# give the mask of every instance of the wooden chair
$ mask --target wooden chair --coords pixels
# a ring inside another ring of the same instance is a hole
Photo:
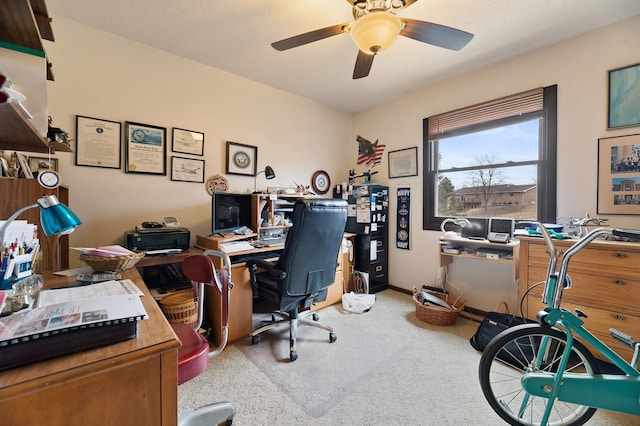
[[[178,385],[184,383],[202,373],[207,367],[210,359],[219,354],[226,346],[228,334],[228,316],[229,294],[233,284],[230,282],[231,270],[230,260],[226,254],[211,250],[201,254],[197,254],[186,257],[182,263],[182,270],[186,277],[192,281],[198,310],[198,319],[195,327],[184,324],[171,324],[182,345],[178,352]],[[203,320],[205,285],[212,285],[222,296],[223,337],[221,342],[215,350],[210,350],[208,340],[198,332]],[[183,411],[178,414],[178,426],[216,425],[224,422],[228,425],[232,424],[236,411],[232,403],[226,401],[206,405],[192,410]],[[223,259],[223,268],[217,274],[210,256],[217,256]]]

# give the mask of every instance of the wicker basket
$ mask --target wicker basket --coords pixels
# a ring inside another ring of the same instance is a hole
[[[198,320],[198,309],[193,290],[182,290],[165,296],[158,302],[161,309],[170,323],[182,324],[186,324],[192,327],[196,327]]]
[[[97,271],[118,271],[132,268],[145,254],[144,252],[135,252],[134,254],[117,256],[98,256],[83,254],[79,255],[79,259]]]
[[[413,298],[416,309],[416,314],[419,320],[435,325],[441,326],[445,326],[454,324],[460,312],[464,309],[465,301],[459,302],[461,301],[456,302],[447,295],[441,293],[428,291],[428,293],[441,299],[453,306],[453,311],[446,308],[427,305],[421,303],[418,298],[418,291],[414,286],[413,291]]]

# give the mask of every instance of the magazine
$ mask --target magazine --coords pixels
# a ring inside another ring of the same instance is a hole
[[[142,291],[129,279],[113,280],[88,285],[84,285],[73,287],[56,288],[41,290],[38,295],[36,307],[42,307],[60,303],[83,299],[88,299],[92,298],[116,295],[134,295],[143,296]]]

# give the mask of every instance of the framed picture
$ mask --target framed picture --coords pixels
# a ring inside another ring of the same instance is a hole
[[[612,129],[636,126],[640,126],[640,63],[632,65],[608,71],[608,90],[607,129]]]
[[[204,133],[184,129],[176,128],[174,127],[172,131],[172,152],[204,156]]]
[[[118,122],[83,116],[76,115],[76,139],[75,164],[81,166],[86,166],[121,169],[121,123]]]
[[[126,165],[124,170],[128,173],[140,173],[166,175],[166,128],[127,121],[125,124],[125,140],[126,144],[125,155],[125,159]]]
[[[417,147],[402,149],[388,152],[388,158],[389,178],[395,178],[413,176],[418,176],[417,159]]]
[[[29,166],[31,170],[34,174],[42,170],[47,170],[58,171],[58,158],[38,157],[29,157]]]
[[[257,152],[258,148],[255,146],[248,145],[227,141],[226,146],[226,174],[232,174],[250,176],[256,176],[257,170]]]
[[[172,156],[171,159],[171,181],[179,181],[203,183],[204,179],[205,160],[187,158]]]
[[[598,139],[598,175],[597,214],[640,214],[640,134],[635,134],[624,136]]]

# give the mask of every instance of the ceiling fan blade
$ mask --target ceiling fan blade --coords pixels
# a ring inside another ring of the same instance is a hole
[[[474,35],[464,31],[449,27],[433,23],[411,19],[401,18],[406,24],[405,28],[401,30],[400,35],[440,47],[452,50],[460,50],[470,42]]]
[[[358,53],[354,69],[353,75],[353,79],[358,79],[363,78],[368,76],[375,56],[376,55],[368,54],[358,49]]]
[[[410,6],[414,3],[415,3],[419,0],[404,0],[404,4],[403,9],[405,9]]]
[[[275,42],[270,45],[277,50],[281,51],[289,49],[337,35],[349,31],[349,23],[345,23],[324,28],[301,34]]]

